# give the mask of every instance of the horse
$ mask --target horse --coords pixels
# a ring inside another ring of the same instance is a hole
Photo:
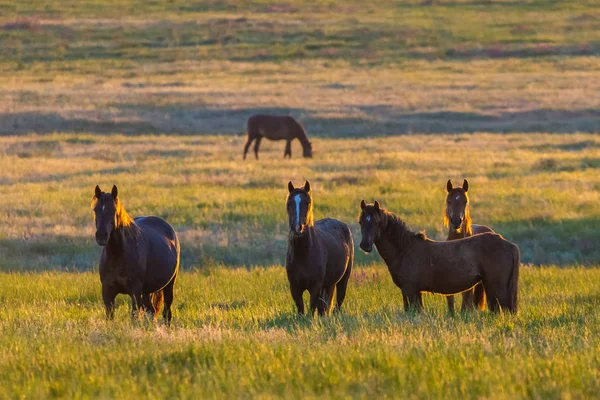
[[[178,274],[180,262],[180,243],[175,231],[166,221],[154,216],[138,217],[134,219],[128,214],[120,201],[117,187],[113,186],[110,193],[106,193],[96,186],[92,204],[96,229],[95,240],[102,248],[99,267],[103,301],[105,306],[107,319],[114,319],[115,297],[119,294],[128,294],[131,298],[133,318],[140,309],[149,312],[155,319],[164,302],[163,317],[168,327],[172,318],[171,306],[173,301],[173,287]]]
[[[415,233],[410,231],[402,220],[395,215],[381,208],[378,200],[371,205],[366,205],[363,199],[359,219],[362,234],[360,246],[363,251],[370,253],[374,245],[387,265],[393,281],[402,291],[405,310],[422,311],[423,306],[421,292],[429,292],[450,295],[468,290],[481,281],[487,294],[488,308],[495,313],[504,308],[513,313],[517,312],[517,299],[520,257],[519,249],[516,245],[493,233],[485,233],[451,241],[438,242],[428,239],[424,233]]]
[[[317,309],[319,315],[329,314],[332,308],[334,292],[336,292],[336,303],[333,311],[340,311],[346,294],[348,281],[352,271],[354,256],[354,244],[351,232],[346,224],[335,219],[327,218],[314,222],[312,193],[309,181],[306,181],[304,187],[294,188],[291,181],[287,184],[289,192],[286,203],[290,231],[288,239],[288,248],[286,260],[286,269],[292,297],[296,305],[298,314],[303,315],[304,311],[303,292],[308,290],[310,294],[310,305],[311,317]]]
[[[460,239],[474,235],[488,232],[495,233],[489,226],[473,224],[470,217],[469,198],[467,194],[469,186],[467,179],[464,179],[462,187],[453,187],[451,180],[447,180],[447,189],[446,204],[444,208],[444,224],[448,229],[447,241]],[[485,291],[481,284],[477,284],[473,289],[462,293],[462,301],[461,312],[478,308],[482,311],[485,307]],[[454,296],[447,296],[449,313],[454,313]]]
[[[284,153],[284,158],[289,156],[291,159],[291,141],[297,138],[300,142],[303,148],[303,157],[308,158],[312,158],[312,145],[308,138],[304,129],[295,119],[290,116],[279,116],[258,114],[250,117],[247,121],[246,127],[247,135],[247,140],[244,148],[243,159],[246,160],[246,155],[251,144],[255,139],[254,150],[256,159],[258,159],[258,152],[261,140],[264,137],[270,140],[281,140],[285,139],[287,141]]]

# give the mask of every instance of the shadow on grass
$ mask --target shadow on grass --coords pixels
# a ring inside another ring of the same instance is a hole
[[[592,109],[574,110],[542,109],[492,114],[444,111],[436,112],[407,113],[403,110],[385,105],[359,107],[364,116],[352,117],[323,117],[316,115],[314,110],[299,108],[258,107],[241,109],[211,108],[203,104],[182,104],[166,106],[119,104],[122,115],[117,115],[115,119],[102,121],[81,118],[71,119],[52,113],[25,112],[0,114],[0,134],[10,135],[31,133],[47,134],[56,132],[107,134],[143,134],[212,135],[216,134],[237,135],[244,134],[246,121],[251,115],[262,113],[294,116],[305,128],[309,136],[326,137],[370,137],[415,134],[448,134],[482,132],[497,133],[574,133],[578,132],[597,133],[600,129],[600,110]],[[348,108],[347,115],[357,114]]]

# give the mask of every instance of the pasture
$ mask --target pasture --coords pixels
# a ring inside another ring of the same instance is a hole
[[[549,0],[348,2],[266,1],[37,1],[0,3],[0,186],[0,289],[0,398],[149,397],[233,397],[566,398],[594,397],[599,393],[600,247],[600,69],[600,13],[590,2]],[[488,225],[520,247],[522,265],[518,315],[479,313],[448,315],[443,297],[426,295],[423,315],[403,313],[401,294],[378,255],[362,253],[356,244],[356,266],[341,315],[312,319],[296,317],[283,267],[289,230],[285,208],[288,180],[299,186],[308,178],[313,188],[315,218],[332,217],[348,223],[358,245],[360,200],[377,201],[403,218],[411,229],[441,240],[447,237],[442,218],[447,178],[457,183],[469,178],[472,222]],[[96,183],[106,190],[117,183],[122,202],[131,216],[158,215],[174,226],[181,240],[182,272],[176,285],[172,327],[128,319],[129,299],[118,297],[115,322],[105,322],[97,269],[100,248],[95,242],[91,202]],[[292,160],[283,160],[284,142],[262,141],[259,160],[242,160],[245,119],[256,113],[290,114],[303,124],[313,145],[314,159],[302,159],[299,142],[292,142]]]

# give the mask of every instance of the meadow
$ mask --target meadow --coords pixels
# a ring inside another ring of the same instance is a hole
[[[348,2],[269,1],[36,1],[0,1],[0,184],[4,190],[0,202],[0,398],[116,398],[124,396],[202,398],[225,397],[582,398],[598,396],[600,276],[600,68],[600,12],[590,2],[543,0]],[[377,201],[403,218],[411,229],[443,241],[442,213],[448,178],[457,184],[469,178],[473,222],[489,225],[521,248],[520,308],[518,315],[480,313],[447,315],[443,297],[428,294],[423,315],[404,314],[400,294],[377,254],[366,255],[356,247],[356,263],[343,313],[327,318],[296,317],[283,267],[289,229],[284,208],[288,182],[312,181],[316,218],[335,217],[350,225],[356,244],[361,239],[357,220],[360,200]],[[129,299],[119,296],[116,321],[104,322],[97,267],[100,248],[95,242],[91,201],[96,183],[107,191],[115,183],[125,207],[134,216],[156,214],[174,225],[182,242],[182,273],[176,286],[173,327],[128,318]],[[292,160],[283,160],[284,142],[262,142],[260,160],[242,160],[245,120],[256,112],[290,114],[304,125],[313,144],[314,159],[302,159],[299,143],[292,144]]]

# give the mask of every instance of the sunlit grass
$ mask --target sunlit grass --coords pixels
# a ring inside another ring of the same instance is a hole
[[[517,316],[482,313],[448,316],[442,296],[426,295],[424,315],[405,315],[399,289],[394,286],[385,267],[379,265],[357,270],[352,277],[343,313],[332,317],[314,320],[296,317],[283,268],[278,266],[248,270],[215,269],[205,273],[183,273],[177,283],[173,327],[169,330],[160,323],[130,322],[128,299],[120,296],[115,321],[105,323],[100,296],[100,287],[96,273],[1,274],[0,347],[0,396],[5,397],[116,397],[124,393],[146,397],[308,396],[355,397],[377,396],[446,398],[450,396],[509,398],[522,397],[593,397],[599,389],[598,369],[600,276],[598,269],[523,268],[520,286],[520,310]]]

